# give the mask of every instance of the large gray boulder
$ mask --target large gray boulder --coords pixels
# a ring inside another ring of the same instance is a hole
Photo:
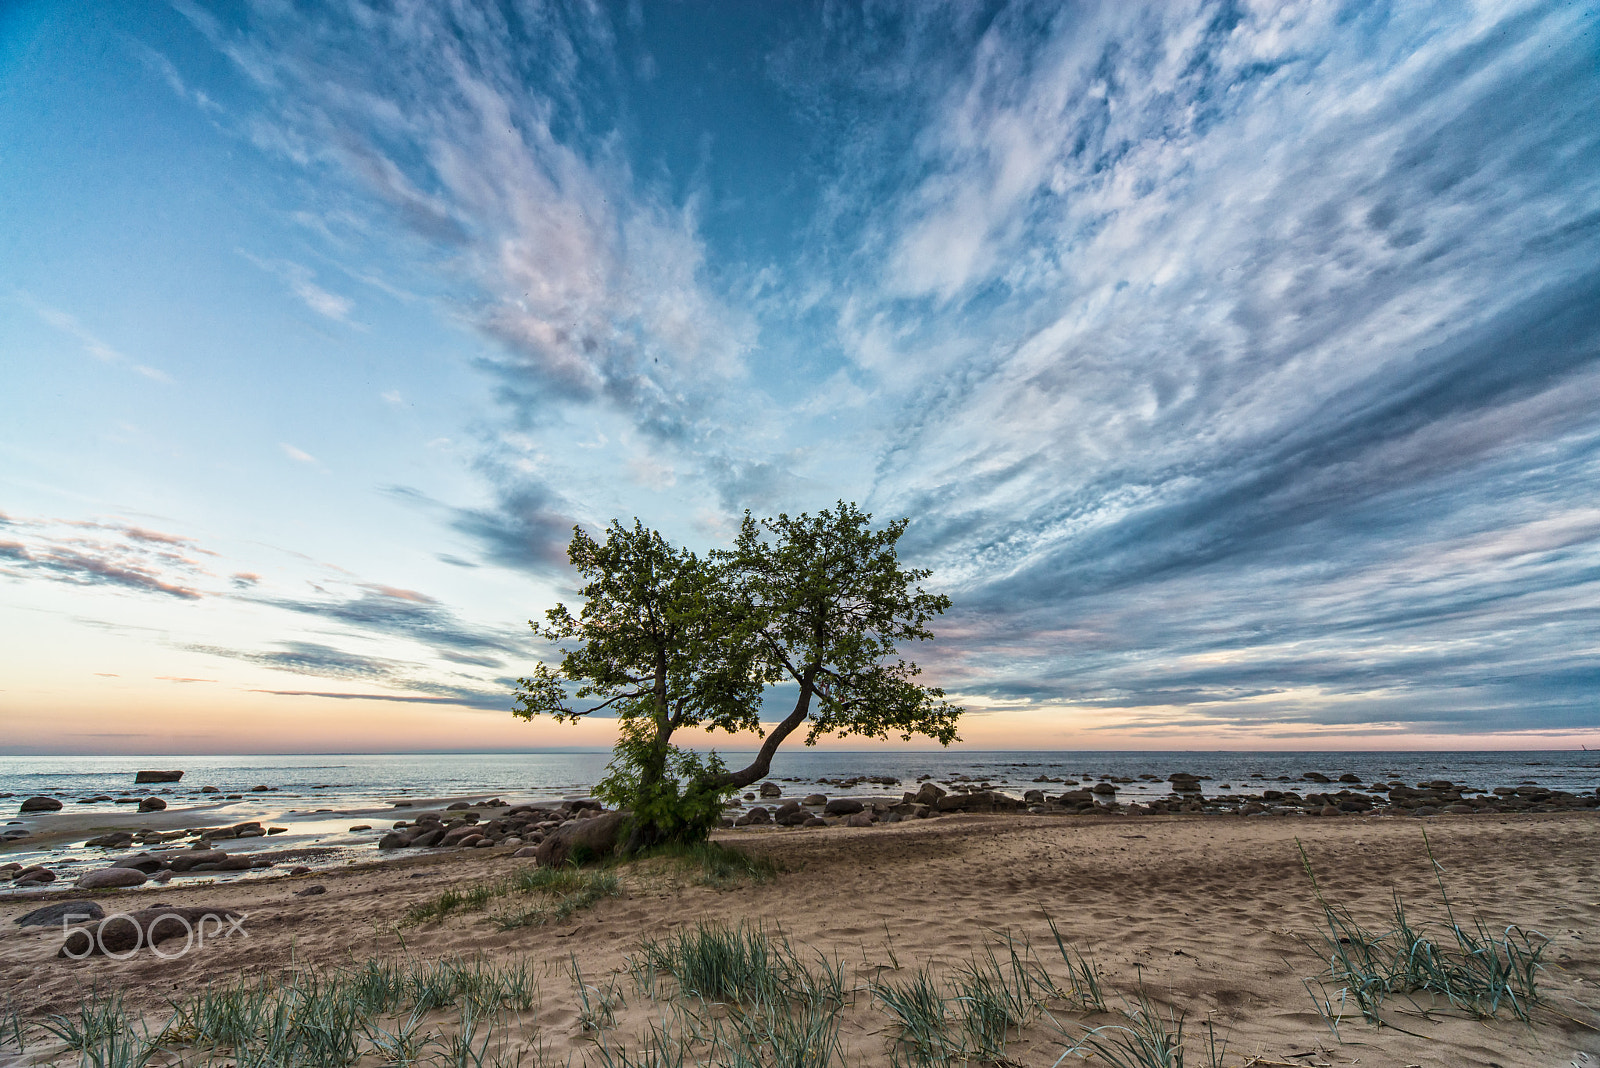
[[[214,939],[231,935],[235,926],[247,917],[242,910],[226,908],[157,906],[110,919],[94,926],[77,928],[65,939],[57,956],[78,959],[102,953],[123,954],[141,947],[155,945],[173,938],[198,937]]]
[[[120,888],[140,886],[147,881],[146,873],[131,868],[109,867],[88,872],[78,878],[75,885],[84,889],[99,889]]]
[[[627,812],[617,811],[570,822],[557,828],[540,844],[536,855],[539,866],[559,867],[574,859],[582,861],[601,858],[612,855],[618,846],[628,816]]]
[[[137,772],[135,780],[136,784],[149,783],[162,783],[177,782],[181,780],[184,774],[183,770],[142,770]]]
[[[824,810],[826,814],[834,816],[846,816],[861,812],[864,807],[863,803],[859,800],[851,798],[834,798],[826,803]]]
[[[200,864],[212,864],[217,863],[226,858],[227,854],[220,850],[191,850],[173,855],[168,863],[171,870],[178,873],[190,871]]]
[[[167,809],[167,804],[162,798],[150,796],[145,798],[140,801],[138,811],[142,812],[161,811]]]
[[[12,922],[22,926],[51,926],[59,924],[70,917],[76,922],[99,920],[106,914],[99,904],[93,901],[81,899],[61,902],[30,911]]]
[[[63,803],[58,799],[47,796],[34,796],[26,799],[21,803],[19,811],[23,813],[36,812],[58,811],[63,808]]]
[[[912,800],[916,803],[931,806],[937,806],[939,800],[946,795],[946,791],[934,783],[930,782],[924,782]]]

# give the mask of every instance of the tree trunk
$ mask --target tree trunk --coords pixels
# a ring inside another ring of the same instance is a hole
[[[658,715],[656,719],[656,733],[646,758],[641,762],[638,797],[648,798],[665,777],[667,756],[674,727],[673,720],[663,698],[658,704]],[[664,837],[659,827],[639,819],[634,819],[623,853],[632,854],[659,844]]]
[[[794,710],[769,733],[752,763],[740,771],[727,773],[719,780],[719,785],[739,789],[766,777],[769,773],[773,756],[783,741],[806,720],[818,670],[818,665],[809,665],[800,680],[800,692]]]

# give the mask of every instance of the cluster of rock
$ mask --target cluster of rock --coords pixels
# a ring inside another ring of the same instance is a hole
[[[140,795],[114,796],[102,793],[75,799],[77,804],[90,804],[105,803],[137,805],[140,811],[158,811],[166,808],[167,803],[159,797]],[[47,795],[38,795],[25,798],[18,809],[22,813],[38,813],[60,811],[65,803],[59,798]],[[181,770],[140,770],[135,775],[135,784],[179,782],[185,773]],[[229,800],[241,800],[244,793],[231,793],[223,795],[221,788],[210,784],[187,791],[191,795],[220,795]],[[248,789],[247,793],[260,793],[279,792],[281,787],[259,784]],[[12,793],[0,793],[0,799],[13,798]],[[163,793],[172,794],[173,790],[164,790]],[[314,789],[326,788],[320,785]]]
[[[103,889],[139,886],[148,881],[165,882],[173,873],[202,874],[216,872],[234,872],[273,867],[273,860],[264,856],[231,855],[219,850],[195,848],[195,850],[165,855],[140,854],[115,860],[106,866],[81,874],[75,884],[83,889]],[[41,865],[26,867],[13,863],[0,866],[0,875],[20,887],[47,885],[57,880],[57,873]]]
[[[79,959],[98,953],[123,954],[143,946],[151,946],[182,936],[191,938],[197,929],[218,937],[237,920],[243,921],[245,913],[231,908],[201,907],[184,908],[168,905],[156,905],[127,914],[115,915],[108,921],[104,907],[91,899],[77,899],[58,902],[27,913],[12,921],[19,926],[55,927],[67,922],[77,924],[58,952],[58,956]]]
[[[158,845],[190,838],[199,839],[194,848],[210,848],[210,843],[217,840],[246,839],[286,833],[285,827],[265,827],[258,821],[247,821],[227,826],[188,828],[164,832],[152,829],[142,829],[135,831],[115,831],[87,840],[85,846],[115,849],[127,848],[132,845]]]
[[[1346,788],[1335,791],[1305,791],[1263,789],[1259,794],[1243,791],[1209,795],[1202,793],[1203,777],[1181,772],[1170,775],[1171,795],[1125,806],[1117,804],[1115,783],[1102,782],[1087,790],[1071,791],[1051,799],[1036,790],[1024,795],[1030,811],[1119,812],[1130,814],[1208,813],[1332,816],[1367,813],[1419,815],[1565,811],[1600,807],[1600,790],[1588,795],[1548,789],[1531,783],[1487,791],[1442,780],[1419,783],[1414,787],[1398,782],[1362,783],[1359,777],[1347,772],[1336,780]],[[1301,776],[1306,782],[1333,785],[1334,779],[1316,771]],[[1221,789],[1232,790],[1231,784],[1223,784]]]
[[[924,782],[917,792],[905,792],[899,803],[887,798],[830,798],[822,794],[813,794],[801,799],[790,799],[770,809],[761,805],[754,806],[734,817],[724,817],[723,827],[733,828],[766,825],[797,827],[820,827],[835,824],[858,827],[932,817],[948,811],[998,811],[982,792],[953,794],[930,782]],[[765,788],[773,784],[763,783],[763,796],[772,796]]]
[[[565,824],[595,817],[603,812],[603,805],[592,799],[569,800],[556,805],[521,805],[512,807],[497,799],[478,805],[458,802],[448,807],[444,813],[423,813],[408,821],[399,821],[377,842],[380,850],[411,848],[481,848],[500,847],[518,849],[517,855],[534,855],[534,850],[552,833]]]
[[[14,886],[23,888],[42,886],[57,881],[55,872],[41,865],[26,865],[16,862],[0,863],[0,879],[10,882]]]
[[[154,796],[142,797],[132,796],[114,797],[110,795],[103,794],[78,799],[76,803],[81,804],[91,804],[107,802],[120,805],[137,805],[140,812],[157,811],[163,810],[168,806],[165,800]],[[56,800],[52,798],[42,800]]]
[[[208,906],[184,907],[162,904],[128,913],[118,914],[93,924],[76,927],[65,938],[56,956],[79,960],[98,954],[126,959],[127,955],[143,947],[154,947],[164,941],[179,938],[205,937],[208,927],[212,937],[229,937],[234,927],[242,923],[247,914],[240,910]]]
[[[840,823],[856,827],[926,818],[952,812],[1083,815],[1204,814],[1335,816],[1366,813],[1420,815],[1567,811],[1600,808],[1600,788],[1590,795],[1554,790],[1531,783],[1485,791],[1437,779],[1412,786],[1397,782],[1365,784],[1348,772],[1337,779],[1344,788],[1334,791],[1263,790],[1259,793],[1242,791],[1207,795],[1201,786],[1209,778],[1179,771],[1169,776],[1170,795],[1124,804],[1118,802],[1119,787],[1134,780],[1107,776],[1087,787],[1066,779],[1077,788],[1055,793],[1030,788],[1019,799],[982,781],[950,782],[950,791],[926,780],[916,793],[906,792],[899,802],[878,798],[829,798],[819,794],[769,807],[760,804],[722,821],[725,827],[771,826],[812,827]],[[1309,783],[1333,785],[1335,779],[1313,771],[1302,777]],[[762,797],[777,796],[777,792],[763,784]],[[1147,782],[1162,780],[1149,774],[1140,777]]]

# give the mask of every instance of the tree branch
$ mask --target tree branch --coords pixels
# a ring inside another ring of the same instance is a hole
[[[737,772],[725,773],[718,781],[719,785],[736,789],[744,787],[768,775],[774,754],[785,739],[807,719],[816,674],[820,665],[810,664],[800,680],[800,693],[793,711],[769,733],[751,764]]]

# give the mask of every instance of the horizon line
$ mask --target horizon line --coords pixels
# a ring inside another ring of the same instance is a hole
[[[0,757],[101,757],[135,759],[163,757],[233,757],[470,756],[575,755],[602,755],[614,752],[608,747],[474,748],[437,748],[366,750],[196,751],[191,752],[147,751],[50,750],[0,747]],[[833,755],[865,755],[1016,754],[1294,754],[1315,753],[1370,754],[1495,753],[1561,753],[1600,752],[1581,745],[1577,748],[1502,748],[1480,747],[1446,748],[1284,748],[1262,749],[1209,748],[1067,749],[978,749],[956,748],[906,749],[812,749],[800,751]],[[757,753],[759,748],[745,749],[704,747],[720,753]]]

